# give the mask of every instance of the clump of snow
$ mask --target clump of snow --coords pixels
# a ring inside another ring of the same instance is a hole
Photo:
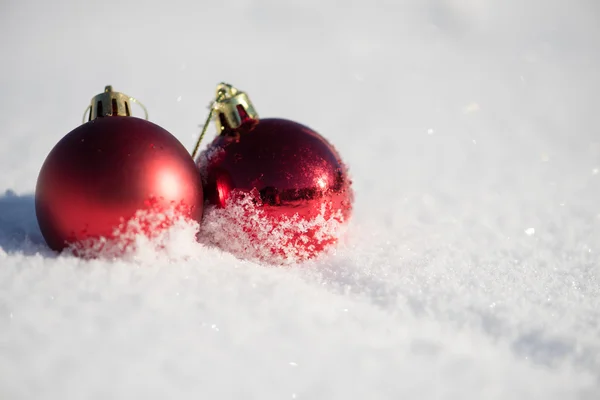
[[[71,244],[63,251],[85,259],[92,259],[97,258],[109,260],[119,258],[124,260],[137,261],[143,259],[142,254],[163,252],[177,258],[186,254],[180,251],[186,247],[180,245],[184,243],[192,243],[199,229],[199,224],[186,216],[181,207],[172,207],[165,209],[152,207],[145,209],[139,209],[134,216],[117,226],[110,237],[88,238]]]
[[[313,258],[330,251],[344,234],[347,222],[341,210],[333,209],[332,202],[323,201],[318,214],[312,218],[305,218],[296,213],[291,216],[279,215],[275,217],[268,213],[252,194],[236,194],[231,196],[226,206],[222,208],[213,206],[206,207],[201,229],[200,240],[205,243],[214,245],[241,258],[273,264],[293,264]]]

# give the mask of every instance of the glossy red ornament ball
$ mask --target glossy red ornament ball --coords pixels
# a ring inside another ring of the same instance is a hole
[[[241,126],[235,129],[224,129],[200,155],[197,161],[202,173],[205,198],[213,207],[205,209],[202,234],[210,242],[243,258],[256,259],[276,264],[294,263],[312,258],[335,244],[352,211],[353,194],[346,167],[333,146],[314,130],[290,120],[273,118],[255,120],[247,118]]]
[[[49,153],[40,171],[35,194],[36,213],[42,234],[51,249],[59,251],[68,246],[82,247],[102,238],[118,241],[126,223],[138,217],[135,233],[151,234],[156,230],[169,226],[173,218],[180,216],[200,221],[203,210],[203,193],[199,182],[201,178],[192,158],[180,142],[166,130],[155,124],[142,119],[126,116],[105,116],[91,120],[68,133]],[[160,213],[172,212],[166,220]],[[140,218],[140,212],[146,212],[146,219]]]

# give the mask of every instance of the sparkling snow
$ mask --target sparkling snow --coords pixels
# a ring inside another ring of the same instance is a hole
[[[520,0],[369,0],[107,1],[100,2],[7,0],[0,5],[0,361],[0,399],[516,399],[596,399],[600,390],[600,131],[598,112],[600,85],[600,6],[596,1]],[[218,82],[227,81],[248,92],[261,116],[292,118],[315,129],[332,141],[350,168],[356,197],[355,212],[346,237],[334,255],[296,267],[268,267],[238,259],[230,254],[195,242],[191,227],[178,227],[124,259],[82,260],[47,250],[38,230],[33,207],[33,192],[39,168],[55,142],[79,124],[88,101],[108,84],[144,102],[152,120],[173,133],[191,150]]]

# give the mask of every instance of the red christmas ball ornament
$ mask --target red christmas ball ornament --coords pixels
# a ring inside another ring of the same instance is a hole
[[[36,215],[42,235],[51,249],[61,251],[68,247],[81,256],[93,256],[108,251],[117,255],[130,248],[139,233],[151,238],[181,218],[200,221],[203,213],[203,196],[199,172],[191,156],[177,139],[162,127],[143,119],[131,116],[131,102],[136,100],[107,86],[105,91],[92,99],[88,121],[63,137],[49,153],[40,171],[35,192]]]
[[[246,94],[227,84],[218,85],[216,101],[212,105],[207,125],[213,117],[217,125],[218,135],[208,147],[195,158],[202,174],[205,197],[210,206],[205,209],[201,238],[241,257],[276,264],[294,263],[313,258],[335,245],[352,212],[353,194],[347,169],[334,147],[315,131],[299,123],[284,119],[274,118],[260,119]],[[198,153],[198,144],[193,155]]]

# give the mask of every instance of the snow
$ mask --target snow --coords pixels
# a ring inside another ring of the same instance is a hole
[[[318,210],[318,214],[308,219],[303,218],[297,213],[290,217],[269,215],[257,202],[260,198],[260,193],[256,190],[248,195],[238,194],[228,199],[227,207],[219,208],[212,206],[206,207],[198,237],[199,242],[212,246],[216,246],[240,258],[265,264],[278,265],[300,264],[307,260],[320,255],[326,255],[336,250],[337,241],[345,236],[349,222],[345,219],[343,206],[333,211],[334,207],[333,202],[323,202]]]
[[[597,117],[597,95],[600,91],[600,8],[595,1],[417,0],[187,1],[53,2],[8,0],[0,4],[0,171],[0,267],[0,399],[244,398],[249,399],[595,399],[600,388],[600,134]],[[129,258],[88,260],[56,255],[45,247],[34,216],[33,193],[39,168],[55,142],[79,124],[88,101],[108,84],[143,101],[152,121],[171,131],[191,150],[217,85],[224,80],[248,92],[260,115],[294,119],[318,131],[334,144],[351,170],[357,200],[346,239],[332,256],[292,267],[265,267],[195,242],[190,227],[177,228],[160,238],[165,249],[148,242]]]

